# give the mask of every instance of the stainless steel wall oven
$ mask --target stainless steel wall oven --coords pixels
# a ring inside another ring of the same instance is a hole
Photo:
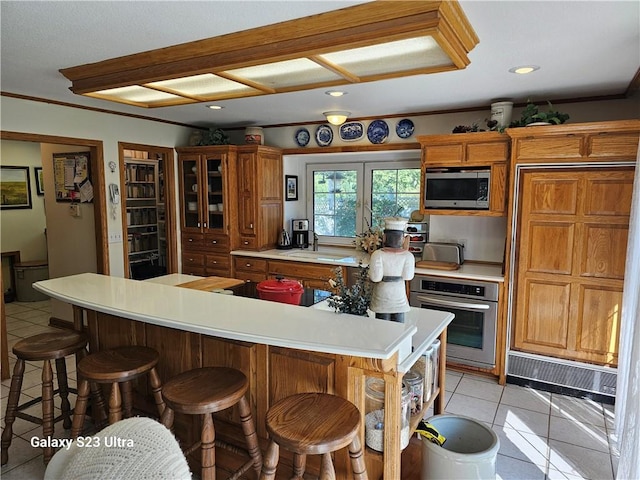
[[[456,316],[448,328],[447,339],[447,361],[484,368],[495,368],[496,354],[496,340],[498,285],[496,283],[417,275],[411,282],[410,305],[416,307],[451,312]]]

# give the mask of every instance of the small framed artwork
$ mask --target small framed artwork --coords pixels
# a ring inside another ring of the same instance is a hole
[[[32,209],[30,185],[29,167],[13,166],[2,166],[0,169],[0,209]]]
[[[40,196],[44,195],[44,184],[43,171],[42,167],[34,167],[35,178],[36,184],[36,192],[38,196]]]
[[[285,180],[286,190],[285,201],[293,201],[298,200],[298,176],[290,175],[285,175]]]

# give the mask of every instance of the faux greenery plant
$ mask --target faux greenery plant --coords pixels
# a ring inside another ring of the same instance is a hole
[[[229,144],[229,138],[225,132],[221,129],[212,127],[207,132],[203,132],[200,140],[199,145],[225,145]]]
[[[551,102],[548,102],[548,111],[540,111],[538,106],[530,102],[529,101],[521,113],[521,119],[511,122],[510,127],[523,127],[536,122],[544,122],[552,124],[561,124],[566,122],[570,117],[569,115],[553,109]]]
[[[337,312],[363,316],[368,315],[368,308],[370,304],[373,289],[373,285],[368,276],[369,268],[359,265],[356,283],[352,287],[347,287],[340,267],[335,269],[335,279],[328,281],[335,290],[335,292],[328,300],[328,304]]]

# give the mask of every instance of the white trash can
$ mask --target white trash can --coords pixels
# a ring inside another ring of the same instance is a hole
[[[458,415],[444,414],[434,416],[426,420],[435,427],[446,440],[442,447],[423,438],[422,465],[422,480],[444,479],[448,480],[463,479],[496,479],[496,463],[497,455],[500,445],[497,435],[486,425],[471,418]]]

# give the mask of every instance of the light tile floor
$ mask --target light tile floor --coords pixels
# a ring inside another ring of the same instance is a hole
[[[500,386],[492,379],[448,370],[446,384],[446,412],[468,416],[484,422],[496,432],[500,439],[500,448],[497,460],[498,479],[564,480],[583,479],[602,480],[615,478],[618,456],[614,446],[608,440],[613,432],[613,406],[535,390],[512,385]],[[1,468],[2,480],[21,479],[19,480],[43,479],[44,469],[41,450],[30,445],[30,438],[42,436],[41,427],[19,419],[14,424],[14,437],[9,452],[9,462]],[[14,302],[6,305],[9,348],[20,338],[52,330],[48,325],[50,310],[49,301],[28,303]],[[41,362],[27,363],[21,401],[40,396]],[[2,423],[3,427],[10,380],[4,380],[1,389]],[[75,385],[75,362],[71,356],[67,362],[70,387]],[[70,432],[63,429],[61,423],[57,423],[55,436],[68,438]],[[30,408],[35,416],[41,416],[40,404]],[[15,360],[10,351],[11,369]],[[72,394],[70,400],[73,406],[76,397]]]

